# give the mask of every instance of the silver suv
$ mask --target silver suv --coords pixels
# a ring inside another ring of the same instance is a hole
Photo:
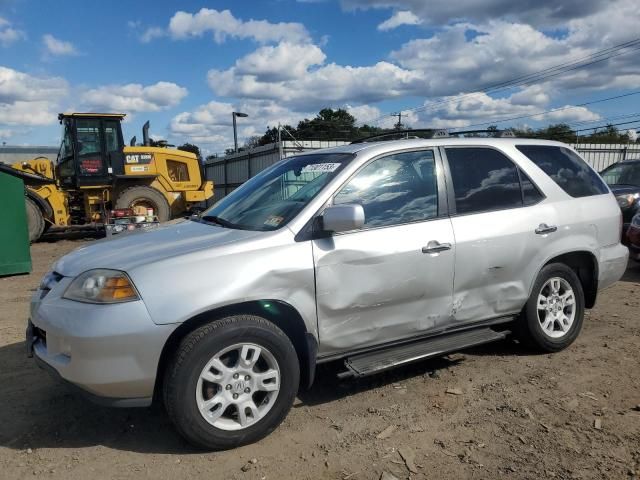
[[[193,444],[218,450],[252,442],[272,432],[286,416],[299,389],[312,385],[317,363],[344,361],[343,377],[368,375],[414,361],[515,335],[523,342],[549,353],[570,346],[581,330],[585,308],[593,308],[598,292],[618,280],[627,266],[628,250],[620,244],[621,214],[617,202],[603,181],[574,151],[562,143],[521,139],[441,138],[362,143],[290,157],[266,169],[199,216],[152,231],[96,242],[60,258],[32,298],[27,344],[38,363],[100,401],[119,406],[146,406],[159,396],[178,430]]]

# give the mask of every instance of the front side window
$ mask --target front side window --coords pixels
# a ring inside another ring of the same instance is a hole
[[[100,133],[100,120],[87,119],[78,119],[76,123],[78,152],[80,173],[83,175],[98,175],[103,173],[104,169]]]
[[[607,187],[600,177],[572,150],[564,147],[544,145],[519,145],[515,147],[540,168],[559,186],[569,195],[575,198],[609,193]]]
[[[466,147],[462,148],[445,148],[451,174],[456,204],[456,210],[458,214],[463,214],[521,207],[523,202],[518,170],[514,163],[503,154],[491,148],[473,147]]]
[[[59,170],[58,172],[61,177],[66,177],[73,176],[74,172],[73,158],[73,139],[71,133],[71,128],[68,122],[63,122],[63,130],[62,141],[57,160]]]
[[[601,172],[601,176],[608,185],[623,185],[640,186],[640,162],[631,162],[627,163],[617,163],[606,168],[605,170]]]
[[[62,141],[60,149],[58,156],[58,163],[69,157],[73,156],[73,140],[71,134],[71,129],[68,123],[66,121],[63,125],[63,130]]]
[[[400,153],[378,159],[365,166],[335,195],[333,204],[361,204],[365,213],[365,228],[400,224],[430,219],[438,215],[437,189],[434,154],[430,151]]]
[[[313,154],[291,157],[276,164],[253,177],[202,214],[201,219],[206,222],[216,223],[231,228],[265,231],[281,228],[297,215],[320,191],[330,181],[353,159],[353,155],[348,153],[328,153],[324,154]]]

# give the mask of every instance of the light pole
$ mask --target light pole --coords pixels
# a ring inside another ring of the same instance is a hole
[[[236,117],[240,117],[242,118],[247,117],[249,116],[245,113],[237,112],[232,112],[233,123],[234,143],[234,150],[236,154],[238,151],[237,134]]]

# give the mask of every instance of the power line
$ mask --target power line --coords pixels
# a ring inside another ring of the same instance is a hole
[[[556,108],[525,115],[521,115],[513,117],[506,118],[473,124],[468,125],[464,127],[465,129],[471,127],[488,125],[527,118],[529,118],[540,115],[577,108],[598,103],[609,101],[634,95],[640,94],[640,91],[635,91],[624,94],[606,98],[585,102],[580,104]]]
[[[619,44],[571,61],[570,62],[557,65],[535,72],[517,77],[510,80],[487,86],[479,91],[456,96],[452,98],[444,98],[419,107],[403,110],[406,112],[415,112],[431,109],[454,102],[459,102],[466,98],[477,96],[488,93],[495,93],[502,90],[511,89],[519,86],[530,85],[577,69],[582,68],[640,49],[640,37],[632,40]],[[388,118],[389,115],[384,115],[371,120],[367,123],[374,124]],[[629,51],[621,51],[632,47]]]
[[[618,120],[627,118],[640,116],[640,112],[635,113],[619,115],[591,120],[580,121],[570,122],[566,125],[573,126],[582,126],[591,124],[595,123],[599,123],[607,121]]]

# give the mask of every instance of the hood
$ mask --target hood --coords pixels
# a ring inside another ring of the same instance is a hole
[[[190,253],[248,239],[264,234],[264,232],[232,229],[187,220],[149,230],[143,230],[119,235],[91,243],[64,256],[52,268],[63,276],[76,276],[85,271],[96,268],[105,268],[129,271],[139,266],[171,257]]]

